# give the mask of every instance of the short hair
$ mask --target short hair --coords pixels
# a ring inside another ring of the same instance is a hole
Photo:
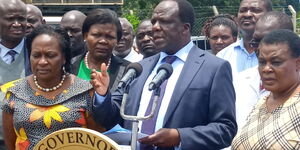
[[[55,37],[57,38],[63,54],[65,58],[66,62],[64,65],[66,71],[69,72],[71,71],[71,54],[70,43],[70,39],[68,34],[64,29],[59,26],[54,26],[43,24],[44,25],[40,25],[33,30],[27,37],[26,40],[26,45],[28,50],[29,56],[31,53],[32,43],[35,38],[40,35],[44,34]]]
[[[295,58],[300,56],[300,38],[297,34],[290,30],[286,29],[280,29],[273,31],[264,36],[265,37],[261,40],[260,45],[264,44],[268,45],[275,44],[287,44],[291,52],[291,56]]]
[[[271,11],[269,12],[268,12],[259,19],[259,21],[266,22],[276,22],[276,24],[278,24],[280,29],[288,29],[293,31],[294,27],[293,28],[293,23],[290,17],[286,14],[280,11]]]
[[[270,0],[259,0],[263,2],[265,7],[267,11],[272,11],[273,7],[272,9],[272,1]],[[243,0],[240,2],[245,1]]]
[[[120,24],[122,22],[128,24],[129,25],[132,32],[133,32],[133,25],[129,22],[127,18],[119,17]]]
[[[41,9],[36,6],[32,4],[26,4],[26,11],[28,7],[30,9],[34,11],[32,12],[36,12],[38,14],[38,18],[39,16],[42,20],[43,17],[43,14],[41,10],[39,10]]]
[[[116,13],[113,11],[109,9],[94,9],[89,13],[83,23],[82,30],[83,35],[89,31],[91,26],[95,24],[107,24],[105,23],[113,24],[116,26],[117,30],[117,41],[119,41],[122,37],[122,28],[119,20]]]
[[[179,8],[178,12],[180,21],[184,23],[189,23],[191,28],[190,32],[192,33],[193,28],[195,21],[195,12],[193,7],[190,2],[189,2],[186,0],[172,0],[170,1],[175,1],[178,5],[178,10]]]
[[[142,20],[141,20],[138,26],[139,26],[144,22],[150,22],[151,24],[151,19],[147,18]]]
[[[227,14],[219,14],[221,15],[214,16],[207,20],[204,24],[203,29],[202,27],[202,32],[206,37],[210,37],[210,32],[213,27],[222,25],[230,28],[232,33],[233,38],[238,36],[238,25],[235,20],[234,17],[234,16]]]
[[[0,0],[0,12],[3,12],[4,8],[5,10],[7,6],[11,5],[15,5],[15,7],[19,7],[21,6],[25,12],[26,10],[26,4],[21,0],[8,0],[10,1],[4,0]]]
[[[261,0],[263,1],[267,11],[272,11],[273,10],[272,5],[272,1],[270,0]]]

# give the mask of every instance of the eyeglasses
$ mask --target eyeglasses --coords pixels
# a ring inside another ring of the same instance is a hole
[[[252,48],[258,48],[259,46],[260,40],[254,39],[252,39],[249,43]]]

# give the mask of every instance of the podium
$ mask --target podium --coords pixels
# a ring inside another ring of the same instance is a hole
[[[82,128],[67,128],[54,132],[47,136],[38,143],[33,149],[34,150],[124,150],[129,148],[127,147],[119,146],[118,144],[106,136],[96,131],[90,129]]]

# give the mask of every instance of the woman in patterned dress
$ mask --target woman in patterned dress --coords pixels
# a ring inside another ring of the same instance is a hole
[[[250,114],[246,124],[238,133],[234,139],[231,147],[236,150],[266,150],[270,149],[279,150],[289,150],[300,149],[300,87],[299,85],[300,81],[299,77],[300,63],[300,40],[299,36],[291,31],[284,29],[280,30],[277,30],[270,33],[265,36],[260,43],[258,50],[258,56],[259,64],[258,68],[262,81],[263,87],[270,92],[270,94],[258,102]]]
[[[94,129],[100,131],[105,130],[95,123],[91,114],[93,89],[89,82],[83,80],[78,78],[74,75],[69,73],[70,69],[70,41],[67,32],[59,27],[52,27],[48,25],[43,25],[36,28],[28,37],[26,42],[29,51],[31,67],[33,74],[25,78],[8,83],[0,88],[7,90],[3,107],[3,119],[4,137],[6,145],[9,150],[19,150],[32,149],[39,141],[52,132],[66,128],[73,127],[82,127]]]

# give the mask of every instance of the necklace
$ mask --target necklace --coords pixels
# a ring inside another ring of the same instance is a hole
[[[67,75],[63,74],[62,78],[59,84],[51,88],[44,88],[39,85],[37,81],[37,77],[35,75],[33,76],[35,85],[39,88],[37,89],[39,89],[45,92],[50,92],[55,90],[61,87],[62,86],[66,76]]]
[[[88,56],[89,52],[87,52],[84,59],[84,62],[87,68],[90,69],[88,62],[87,58],[88,60]],[[107,65],[107,71],[111,63],[111,59],[110,57]]]

